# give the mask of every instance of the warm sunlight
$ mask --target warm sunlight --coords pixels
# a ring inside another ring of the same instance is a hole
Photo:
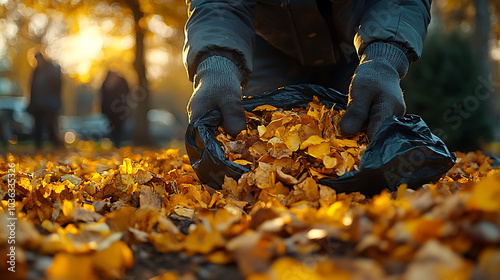
[[[94,62],[102,58],[103,53],[102,49],[105,43],[105,35],[97,23],[90,21],[88,18],[81,16],[78,21],[79,31],[72,35],[60,38],[47,48],[47,52],[50,56],[55,58],[60,64],[63,71],[68,73],[71,76],[75,76],[82,82],[89,82],[91,77],[90,71]]]
[[[59,63],[65,73],[83,83],[88,83],[95,77],[101,75],[111,64],[123,69],[123,65],[131,65],[133,61],[132,51],[135,44],[135,38],[131,35],[112,35],[112,30],[118,22],[110,19],[100,22],[98,22],[82,15],[77,19],[78,29],[76,33],[56,39],[53,44],[47,47],[47,54]],[[147,76],[153,81],[162,77],[165,73],[165,69],[169,61],[169,53],[165,48],[159,47],[146,50],[146,62],[148,66]],[[156,17],[152,17],[149,22],[149,26],[153,29],[153,33],[158,35],[162,38],[171,36],[173,31]]]

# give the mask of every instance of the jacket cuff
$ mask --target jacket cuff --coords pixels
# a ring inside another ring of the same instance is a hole
[[[251,76],[252,70],[251,72],[252,67],[251,54],[247,51],[242,51],[222,46],[210,44],[202,47],[197,46],[197,48],[190,46],[184,48],[183,55],[184,64],[186,68],[188,75],[190,81],[194,81],[194,77],[196,74],[197,68],[201,62],[207,58],[215,55],[225,57],[232,61],[240,70],[244,76],[241,85],[245,86]]]
[[[365,49],[363,54],[361,58],[361,63],[371,60],[384,61],[388,63],[398,72],[400,79],[404,77],[408,70],[409,66],[409,62],[407,57],[403,50],[392,44],[383,42],[375,42],[368,45]]]
[[[238,71],[238,78],[242,87],[245,86],[250,76],[249,71],[244,70],[246,69],[242,59],[236,52],[228,50],[222,49],[213,49],[205,52],[200,55],[198,59],[198,65],[208,58],[215,56],[225,58],[229,60],[237,67]]]
[[[198,78],[205,75],[209,73],[218,75],[220,79],[229,78],[229,75],[233,75],[237,78],[241,86],[243,79],[244,81],[244,76],[241,70],[228,58],[216,55],[211,56],[207,57],[202,61],[201,61],[197,68],[196,74],[194,79],[195,85],[199,82]]]

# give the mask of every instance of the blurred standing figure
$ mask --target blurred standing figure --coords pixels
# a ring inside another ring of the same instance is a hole
[[[130,109],[127,102],[127,98],[129,93],[129,87],[127,81],[116,73],[110,70],[107,75],[104,81],[101,89],[102,93],[102,112],[109,120],[111,128],[111,139],[116,147],[119,147],[122,139],[122,127],[124,122],[130,113]]]
[[[47,129],[49,134],[49,138],[55,147],[60,146],[60,141],[58,137],[58,117],[61,106],[61,71],[60,66],[54,64],[46,60],[41,52],[34,54],[38,64],[34,70],[31,82],[31,92],[30,103],[28,107],[28,112],[33,115],[35,121],[34,132],[35,143],[37,148],[41,148],[44,129]]]

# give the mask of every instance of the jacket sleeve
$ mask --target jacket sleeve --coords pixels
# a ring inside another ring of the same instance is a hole
[[[371,43],[376,41],[393,42],[402,44],[408,50],[407,55],[410,62],[418,60],[422,54],[423,42],[427,34],[427,28],[430,22],[430,14],[431,0],[382,0],[380,1],[369,1],[373,3],[368,6],[361,17],[359,29],[354,39],[354,44],[360,57],[363,53],[365,48]]]
[[[192,82],[196,71],[197,67],[206,54],[213,51],[231,53],[234,58],[233,61],[240,69],[247,80],[252,70],[252,55],[255,33],[253,19],[253,7],[258,0],[188,0],[188,20],[185,27],[185,42],[183,50],[183,60],[188,73],[189,78]]]

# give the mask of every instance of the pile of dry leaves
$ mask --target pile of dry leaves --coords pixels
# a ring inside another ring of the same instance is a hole
[[[128,147],[105,154],[98,150],[58,152],[43,156],[9,155],[0,158],[0,267],[2,276],[8,274],[10,246],[15,246],[16,273],[7,275],[23,280],[31,269],[25,259],[28,253],[53,256],[45,272],[48,279],[117,279],[125,277],[127,270],[134,266],[133,246],[151,244],[157,252],[182,254],[197,257],[221,266],[235,264],[247,279],[438,279],[495,279],[500,273],[500,169],[491,167],[492,161],[479,152],[457,153],[458,162],[437,184],[427,184],[415,192],[401,185],[396,193],[383,192],[369,200],[359,193],[343,194],[315,182],[322,176],[339,176],[356,168],[363,151],[368,143],[363,133],[348,139],[341,139],[335,126],[342,113],[327,110],[314,102],[305,112],[280,112],[272,108],[262,108],[262,117],[248,114],[249,130],[233,140],[221,133],[217,137],[224,143],[230,159],[253,169],[238,181],[227,177],[221,191],[199,184],[186,155],[179,155],[178,150],[146,151],[135,153]],[[154,279],[192,279],[201,275],[170,270]],[[9,200],[9,172],[15,174],[15,202]],[[7,226],[11,221],[15,217],[15,238]],[[179,224],[190,225],[183,229]]]
[[[260,106],[254,109],[259,115],[247,111],[247,128],[234,139],[224,134],[221,127],[217,134],[217,140],[222,143],[228,159],[236,163],[250,168],[257,177],[270,177],[269,174],[262,174],[263,170],[275,169],[281,181],[289,185],[295,185],[309,176],[318,179],[325,177],[336,178],[352,170],[358,170],[361,158],[369,143],[365,133],[359,133],[347,138],[341,136],[338,124],[344,112],[324,107],[315,96],[306,109],[298,108],[291,111],[287,111],[268,105]],[[266,183],[256,182],[260,188],[265,188]]]

